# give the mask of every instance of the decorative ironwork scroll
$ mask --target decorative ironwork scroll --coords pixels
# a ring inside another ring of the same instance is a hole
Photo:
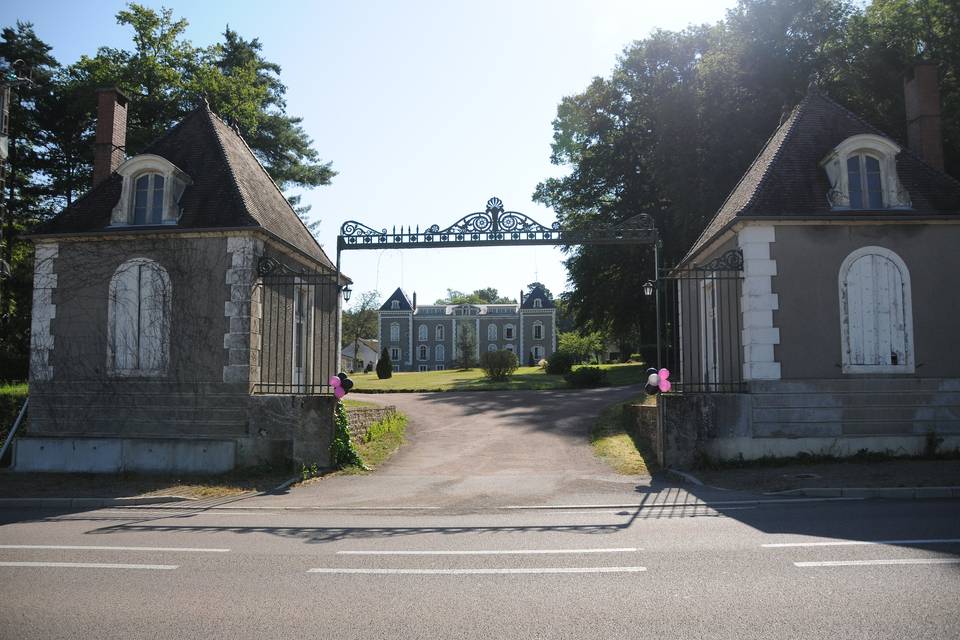
[[[739,271],[743,269],[743,257],[741,249],[732,249],[721,255],[702,265],[694,264],[692,268],[698,271]]]
[[[519,212],[505,210],[501,199],[494,197],[488,200],[484,211],[470,214],[443,229],[434,224],[421,231],[419,226],[376,230],[357,221],[349,221],[342,224],[338,241],[338,251],[370,249],[484,246],[592,244],[653,244],[658,237],[652,217],[646,214],[640,214],[618,224],[594,226],[580,229],[564,229],[556,222],[548,227]]]

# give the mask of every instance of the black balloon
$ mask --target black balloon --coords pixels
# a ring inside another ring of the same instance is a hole
[[[342,379],[341,387],[347,392],[351,390],[354,385],[354,383],[350,378],[346,377]]]
[[[645,392],[649,395],[654,395],[660,392],[659,386],[654,386],[646,383],[645,388]]]
[[[344,381],[348,379],[348,377],[346,373],[344,372],[340,372],[336,375],[341,379],[339,380]]]

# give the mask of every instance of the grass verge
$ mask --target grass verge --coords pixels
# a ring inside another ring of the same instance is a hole
[[[375,373],[353,374],[355,385],[354,392],[363,393],[465,391],[532,390],[550,390],[571,388],[561,375],[549,375],[537,367],[521,367],[505,381],[493,382],[487,379],[481,369],[432,371],[426,372],[395,372],[391,378],[380,380]],[[575,369],[581,366],[597,366],[606,371],[611,387],[642,383],[646,380],[645,364],[615,364],[611,365],[578,365]]]
[[[341,471],[345,474],[354,475],[361,475],[371,472],[381,465],[404,444],[407,421],[406,416],[398,412],[394,412],[384,419],[371,425],[365,437],[355,443],[356,447],[368,469],[362,469],[358,467],[350,467]]]
[[[626,475],[649,475],[653,470],[653,457],[631,432],[624,429],[623,413],[625,405],[646,402],[645,398],[641,397],[627,402],[613,405],[604,409],[598,417],[591,431],[591,444],[596,455],[602,459],[618,473]]]

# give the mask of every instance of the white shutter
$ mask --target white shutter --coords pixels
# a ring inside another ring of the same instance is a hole
[[[112,334],[113,368],[118,371],[129,371],[139,367],[139,264],[126,264],[115,274],[111,293],[112,315]]]
[[[139,354],[141,371],[157,372],[166,369],[167,340],[169,335],[168,326],[169,292],[166,280],[156,267],[150,264],[139,264],[140,278],[140,345]]]

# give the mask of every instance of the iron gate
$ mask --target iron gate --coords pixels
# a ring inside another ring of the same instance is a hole
[[[743,258],[739,249],[734,249],[703,265],[694,265],[680,269],[665,270],[659,284],[662,301],[661,336],[665,366],[670,370],[674,390],[678,392],[737,392],[745,390],[742,368],[743,355],[741,299]]]
[[[265,257],[260,259],[258,266],[260,281],[255,290],[254,301],[261,304],[261,319],[259,353],[259,382],[254,385],[254,393],[283,394],[332,394],[332,389],[328,383],[329,378],[337,373],[339,350],[337,340],[339,313],[338,305],[339,287],[335,272],[296,272],[277,260]]]

